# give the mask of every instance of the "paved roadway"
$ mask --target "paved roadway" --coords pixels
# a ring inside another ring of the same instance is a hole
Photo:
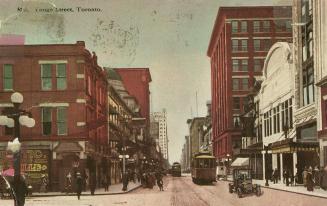
[[[228,193],[228,182],[220,181],[211,185],[197,185],[193,184],[189,176],[177,177],[168,176],[164,180],[164,187],[165,191],[161,192],[156,186],[154,189],[146,189],[140,188],[130,193],[118,195],[82,196],[80,201],[75,196],[53,197],[40,197],[27,199],[26,206],[43,206],[47,205],[56,206],[61,206],[66,205],[73,206],[77,205],[90,206],[104,206],[108,205],[129,206],[196,206],[221,206],[241,206],[245,205],[258,206],[301,206],[322,205],[326,205],[327,199],[314,197],[292,193],[262,188],[263,192],[262,196],[258,197],[254,195],[249,195],[239,199],[236,194],[232,194]],[[0,200],[0,205],[2,206],[13,205],[11,201]]]

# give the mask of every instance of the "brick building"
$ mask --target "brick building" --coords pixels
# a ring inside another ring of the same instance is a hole
[[[150,73],[148,68],[116,68],[115,70],[121,77],[123,83],[126,89],[130,95],[135,97],[138,102],[140,106],[140,113],[143,118],[146,118],[146,121],[149,128],[150,122],[150,96],[149,83],[152,81]]]
[[[260,79],[262,74],[262,69],[267,52],[272,44],[278,41],[292,41],[292,29],[291,22],[292,12],[291,7],[220,7],[218,13],[214,26],[207,52],[208,57],[210,57],[211,63],[212,113],[213,151],[214,155],[220,160],[226,160],[227,155],[233,157],[239,153],[241,146],[241,139],[240,114],[243,113],[243,106],[246,102],[246,96],[254,85],[255,79]]]
[[[66,175],[70,173],[74,179],[74,172],[78,170],[88,175],[89,183],[99,184],[101,177],[107,170],[107,161],[106,157],[109,152],[107,125],[107,86],[106,73],[97,63],[96,53],[91,54],[85,47],[85,43],[80,41],[75,44],[41,45],[0,45],[0,111],[2,115],[9,111],[12,106],[9,98],[14,91],[20,92],[25,98],[20,108],[30,111],[37,124],[32,128],[21,127],[21,141],[23,141],[22,151],[23,155],[22,166],[24,172],[28,174],[28,181],[32,182],[37,190],[41,175],[49,175],[50,189],[55,191],[64,190]],[[4,159],[7,141],[13,139],[11,129],[0,126],[0,152]],[[38,169],[31,167],[36,164],[43,166]]]

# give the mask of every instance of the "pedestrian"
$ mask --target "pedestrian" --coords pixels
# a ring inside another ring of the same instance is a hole
[[[314,183],[313,178],[312,167],[310,166],[307,173],[307,184],[306,182],[307,186],[307,191],[313,191],[314,189]]]
[[[286,186],[289,186],[289,178],[290,174],[288,169],[286,169],[285,172],[285,178]]]
[[[320,185],[320,177],[321,179],[320,175],[321,177],[320,171],[318,166],[315,166],[313,173],[314,181],[314,183],[315,187],[319,187]]]
[[[273,174],[273,182],[274,184],[278,183],[278,172],[277,168],[275,168]]]
[[[65,190],[67,194],[71,192],[72,188],[72,177],[70,171],[66,176],[66,181]]]
[[[308,170],[306,166],[305,167],[302,173],[303,183],[304,187],[308,186],[307,185],[307,178]]]
[[[286,170],[284,168],[283,173],[283,182],[285,185],[286,175]]]
[[[91,172],[93,173],[90,173],[90,176],[89,183],[91,195],[94,195],[96,186],[96,179],[95,172]]]
[[[109,175],[107,174],[105,175],[104,176],[103,184],[105,191],[107,191],[109,190]]]
[[[326,165],[323,170],[322,175],[321,187],[323,190],[327,190],[327,165]]]
[[[163,186],[162,173],[161,175],[160,171],[157,171],[156,175],[157,183],[158,186],[160,191],[163,191]]]
[[[24,206],[25,202],[25,198],[28,193],[28,189],[24,178],[20,176],[16,175],[14,177],[13,186],[14,192],[15,206]]]
[[[43,192],[47,193],[45,192],[47,192],[48,182],[47,178],[45,174],[42,174],[41,176],[41,180],[40,193]]]
[[[76,189],[78,200],[80,200],[81,192],[82,194],[83,184],[83,180],[80,172],[77,172],[76,175]]]

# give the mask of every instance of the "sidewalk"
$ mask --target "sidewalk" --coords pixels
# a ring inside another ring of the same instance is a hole
[[[262,186],[260,187],[266,188],[284,191],[295,193],[312,196],[318,197],[327,198],[327,190],[324,190],[320,188],[314,188],[314,191],[311,192],[306,190],[308,189],[302,185],[292,186],[287,186],[283,183],[280,181],[274,185],[273,182],[269,181],[269,186],[265,186],[265,180],[258,180],[254,179],[251,181],[255,184],[258,184]],[[230,175],[227,179],[227,181],[232,181],[232,177]]]
[[[94,195],[111,195],[122,194],[130,192],[142,186],[141,185],[140,183],[129,182],[127,189],[127,191],[122,191],[122,187],[123,187],[122,183],[109,186],[109,191],[105,192],[103,188],[96,189]],[[60,196],[76,196],[76,193],[68,193],[68,194],[60,192],[52,192],[42,193],[34,192],[30,197],[41,197]],[[87,196],[91,195],[90,190],[85,191],[87,192],[82,191],[82,196]]]

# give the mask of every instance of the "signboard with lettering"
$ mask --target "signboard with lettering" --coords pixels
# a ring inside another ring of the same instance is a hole
[[[22,154],[21,155],[21,171],[26,174],[28,183],[34,186],[32,187],[34,188],[38,188],[41,184],[42,176],[46,176],[49,177],[49,164],[50,150],[44,150],[37,149],[33,150],[24,150]]]

